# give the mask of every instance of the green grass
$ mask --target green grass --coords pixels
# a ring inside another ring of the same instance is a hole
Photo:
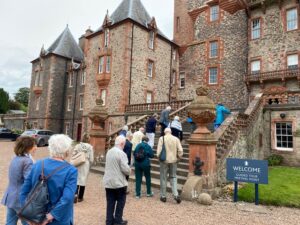
[[[269,167],[269,185],[262,185],[264,184],[259,185],[259,200],[260,204],[268,205],[281,206],[295,207],[300,208],[300,168],[286,167]],[[239,200],[249,202],[254,202],[255,195],[254,184],[246,184],[243,188],[239,189],[238,197],[239,195]]]

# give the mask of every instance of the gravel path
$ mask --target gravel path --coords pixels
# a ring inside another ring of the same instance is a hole
[[[135,199],[133,194],[134,184],[130,182],[130,193],[128,196],[123,218],[128,220],[130,225],[201,225],[199,224],[211,225],[300,225],[300,210],[291,208],[277,207],[254,206],[254,204],[242,203],[235,204],[230,202],[222,201],[224,202],[214,201],[213,206],[203,206],[196,203],[188,202],[183,201],[179,206],[170,196],[166,204],[159,201],[159,191],[154,188],[155,196],[152,198],[143,197],[140,199]],[[100,175],[91,173],[88,180],[84,201],[75,205],[75,225],[101,225],[105,224],[105,193],[102,184],[102,178]],[[2,196],[7,184],[7,172],[9,163],[13,156],[13,142],[0,142],[1,155],[0,162],[0,175],[1,179],[0,188],[0,198]],[[0,205],[0,225],[5,225],[5,208]],[[39,148],[35,158],[47,157],[47,152],[46,148]]]

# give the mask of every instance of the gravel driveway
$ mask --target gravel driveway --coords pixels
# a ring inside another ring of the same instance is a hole
[[[155,195],[153,198],[142,197],[141,199],[135,199],[133,193],[133,183],[130,183],[130,193],[128,196],[124,214],[124,218],[128,220],[130,225],[201,225],[270,225],[300,225],[300,209],[277,207],[254,206],[254,204],[242,203],[235,204],[227,201],[220,202],[215,200],[212,206],[203,206],[196,203],[182,201],[178,206],[172,198],[168,198],[167,204],[159,202],[159,194],[158,190],[154,189]],[[91,173],[88,180],[84,201],[75,205],[75,225],[101,225],[105,224],[105,193],[102,184],[101,175]],[[0,186],[0,196],[2,196],[7,184],[7,172],[10,161],[14,155],[12,150],[13,146],[13,142],[0,142],[0,149],[1,153],[0,162],[0,175],[1,179]],[[41,158],[47,156],[47,148],[39,148],[35,158]],[[0,225],[5,225],[5,208],[0,205]]]

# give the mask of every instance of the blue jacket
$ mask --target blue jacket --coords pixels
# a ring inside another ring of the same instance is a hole
[[[131,142],[130,141],[126,139],[126,142],[123,150],[126,154],[128,159],[128,165],[132,164],[131,163],[132,146],[133,146]]]
[[[156,125],[157,121],[154,117],[151,117],[147,120],[146,125],[146,133],[155,133],[156,129]]]
[[[216,107],[216,118],[214,124],[215,124],[219,125],[223,123],[224,119],[224,114],[230,114],[230,110],[228,109],[224,106],[222,104],[218,104]]]
[[[77,169],[73,166],[64,161],[65,162],[55,160],[47,157],[44,161],[44,172],[45,176],[49,175],[52,171],[64,164],[68,165],[62,169],[58,171],[50,177],[47,183],[50,197],[50,203],[49,208],[52,209],[50,212],[55,219],[48,225],[68,225],[73,224],[73,206],[74,198],[77,187]],[[26,179],[22,188],[20,196],[21,204],[24,204],[27,196],[38,180],[42,170],[42,161],[40,160],[33,166],[30,174]]]
[[[31,170],[33,163],[32,159],[27,155],[25,156],[18,156],[14,157],[10,164],[9,169],[9,183],[5,193],[1,202],[1,203],[9,208],[13,209],[17,211],[19,210],[21,206],[19,196],[24,181],[29,174]]]
[[[139,150],[139,148],[143,147],[143,148],[145,152],[145,160],[141,162],[137,162],[135,159],[135,166],[142,167],[150,167],[151,163],[149,159],[154,157],[154,155],[153,151],[151,147],[148,143],[144,142],[141,142],[141,143],[137,145],[134,151],[135,152]]]
[[[166,126],[168,126],[169,122],[169,117],[170,111],[166,109],[162,111],[161,114],[159,122],[165,125]]]

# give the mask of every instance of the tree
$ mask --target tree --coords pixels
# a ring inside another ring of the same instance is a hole
[[[19,102],[9,99],[9,110],[21,110],[21,104]]]
[[[2,88],[0,88],[0,114],[5,114],[7,112],[9,105],[9,94]]]
[[[23,87],[22,89],[21,87],[15,95],[15,101],[20,103],[27,107],[28,106],[28,102],[29,98],[30,89],[26,87]]]

